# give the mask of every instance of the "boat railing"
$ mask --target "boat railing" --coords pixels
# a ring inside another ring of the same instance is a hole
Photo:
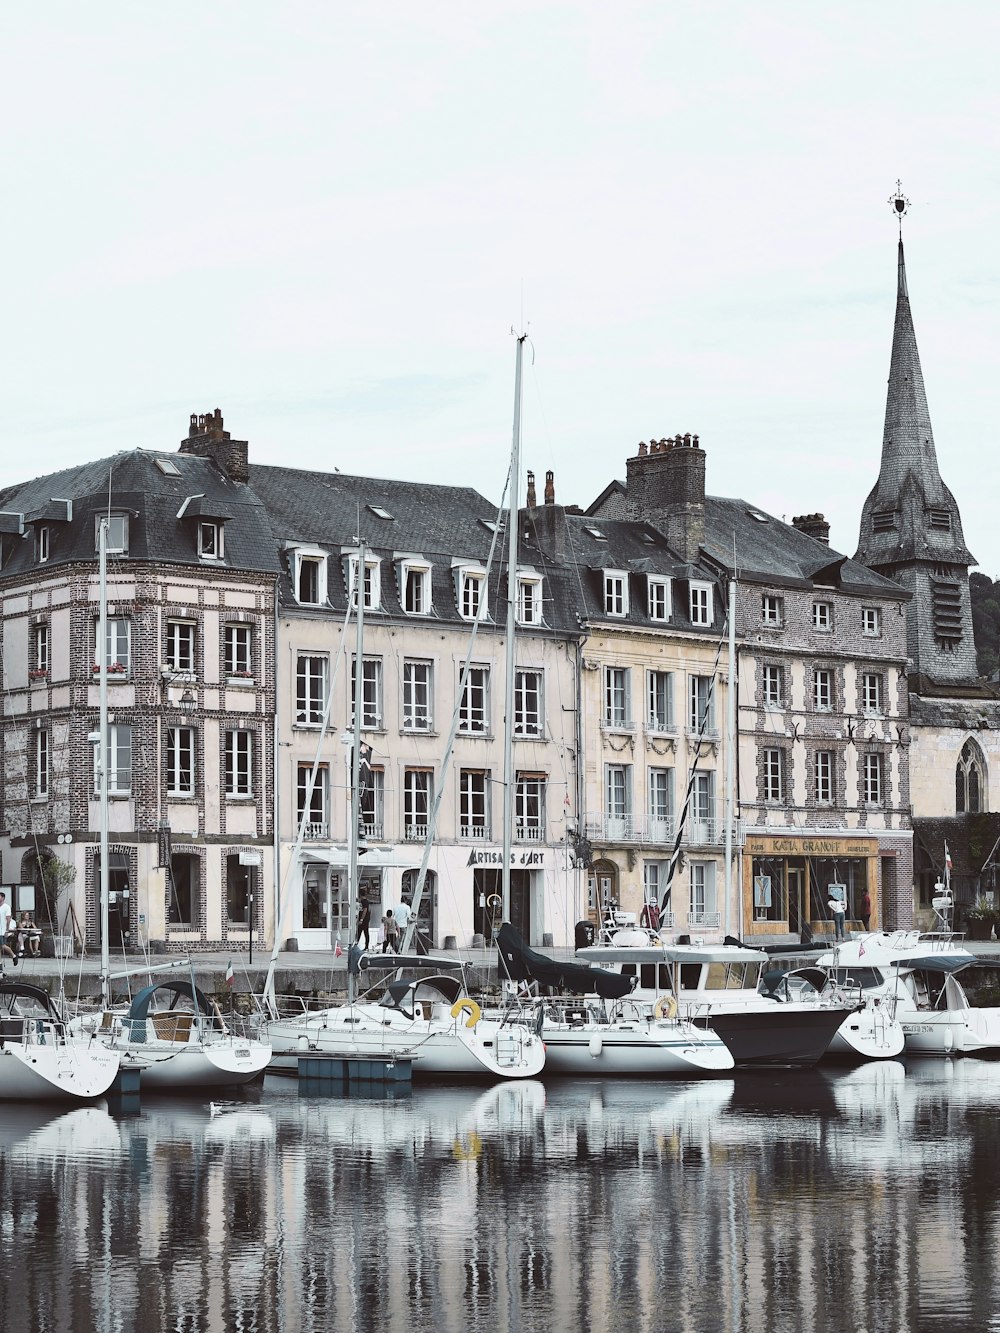
[[[61,1044],[66,1039],[62,1026],[50,1018],[27,1016],[8,1016],[0,1020],[0,1041],[5,1042],[9,1041],[29,1046]]]

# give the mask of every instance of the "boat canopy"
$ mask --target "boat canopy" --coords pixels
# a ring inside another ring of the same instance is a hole
[[[618,999],[630,994],[634,987],[636,978],[570,962],[559,961],[537,952],[525,945],[521,936],[509,923],[503,923],[496,936],[500,972],[513,981],[533,981],[541,985],[582,995],[595,993],[603,999]]]
[[[973,965],[982,965],[982,961],[972,957],[951,956],[944,954],[936,954],[923,957],[889,960],[892,966],[900,969],[938,972],[946,974],[953,974]]]
[[[178,980],[170,980],[145,987],[136,994],[132,1001],[127,1014],[127,1019],[143,1021],[148,1017],[154,995],[159,991],[170,997],[170,1003],[168,1007],[173,1008],[179,998],[184,998],[192,1001],[199,1011],[207,1016],[214,1017],[217,1012],[217,1008],[211,999],[190,982]]]
[[[383,970],[394,971],[401,968],[420,969],[427,971],[440,972],[459,971],[464,966],[461,960],[448,957],[441,957],[415,953],[411,954],[376,955],[362,954],[360,961],[360,968],[366,971]]]

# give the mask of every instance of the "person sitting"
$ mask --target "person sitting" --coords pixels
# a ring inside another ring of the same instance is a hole
[[[19,957],[24,957],[26,950],[32,956],[38,956],[40,945],[40,933],[35,926],[31,913],[27,911],[23,911],[17,921],[16,932],[17,952]]]

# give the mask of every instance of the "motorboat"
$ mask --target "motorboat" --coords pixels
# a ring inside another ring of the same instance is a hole
[[[607,969],[556,960],[529,948],[509,923],[502,924],[497,935],[499,966],[509,985],[555,989],[571,992],[569,997],[538,996],[537,1000],[520,997],[513,1002],[521,1012],[531,1003],[537,1006],[540,1033],[546,1048],[546,1073],[563,1075],[656,1076],[696,1076],[729,1072],[735,1064],[725,1041],[714,1032],[677,1015],[669,1005],[644,1006],[633,997],[634,978],[619,975]]]
[[[843,1000],[856,1006],[839,1027],[824,1058],[854,1062],[896,1060],[905,1050],[905,1034],[896,1012],[896,999],[894,995],[865,993],[852,984],[843,984],[818,966],[808,966],[789,971],[764,972],[761,985],[765,993],[774,994],[776,998],[785,998],[822,1003],[824,997]]]
[[[1000,1054],[1000,1008],[971,1006],[957,974],[983,961],[964,947],[962,936],[949,932],[894,931],[857,935],[815,958],[815,962],[837,986],[865,997],[892,1002],[904,1035],[906,1054],[917,1056],[986,1055]]]
[[[29,1102],[55,1100],[66,1102],[85,1102],[102,1097],[110,1090],[119,1071],[121,1056],[89,1038],[74,1035],[67,1027],[46,991],[28,983],[0,978],[0,1102]]]
[[[315,1054],[359,1058],[411,1058],[413,1078],[535,1078],[546,1064],[546,1049],[539,1034],[516,1016],[484,1017],[479,1003],[469,997],[461,962],[424,955],[397,955],[393,960],[394,976],[386,982],[380,999],[362,997],[343,1005],[270,1020],[268,1028],[272,1049],[270,1073],[297,1074],[300,1055]],[[379,963],[366,957],[360,961],[374,967]],[[420,975],[402,975],[415,970]],[[373,989],[383,990],[381,981]]]
[[[815,1064],[827,1051],[839,1028],[858,1003],[816,993],[810,1000],[776,993],[764,995],[759,989],[762,973],[770,960],[765,952],[734,943],[674,944],[648,932],[627,930],[615,933],[610,944],[590,946],[577,950],[576,957],[598,967],[615,972],[633,984],[632,998],[654,1009],[665,996],[673,997],[679,1015],[699,1028],[712,1030],[726,1043],[737,1067],[788,1066],[805,1067]]]
[[[262,1075],[271,1059],[271,1045],[262,1029],[251,1033],[248,1024],[238,1015],[224,1016],[216,1004],[191,982],[173,978],[140,989],[125,1012],[106,1010],[74,1019],[74,1028],[140,1069],[140,1093],[150,1091],[189,1094],[243,1085]]]

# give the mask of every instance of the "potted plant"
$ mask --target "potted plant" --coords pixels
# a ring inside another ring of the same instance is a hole
[[[990,903],[980,897],[975,903],[964,908],[964,918],[968,939],[983,941],[991,939],[997,915]]]
[[[48,669],[39,667],[37,668],[29,669],[29,679],[34,680],[42,680],[47,678],[48,674]]]

